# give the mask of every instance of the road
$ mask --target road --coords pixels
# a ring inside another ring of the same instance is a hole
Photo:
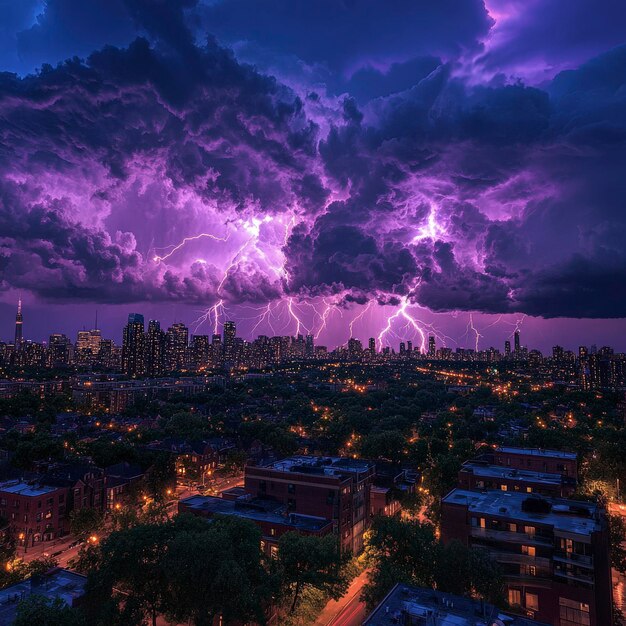
[[[316,622],[314,626],[361,626],[362,622],[366,615],[366,608],[364,603],[360,599],[363,586],[367,582],[368,570],[366,570],[355,578],[350,585],[346,593],[337,601],[333,600],[329,601]]]

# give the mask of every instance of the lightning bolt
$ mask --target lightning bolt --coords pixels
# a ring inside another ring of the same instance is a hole
[[[385,338],[388,334],[393,333],[392,329],[393,321],[400,318],[404,318],[409,326],[416,332],[420,339],[420,351],[424,353],[426,345],[426,333],[418,321],[413,318],[407,310],[409,305],[408,296],[403,296],[398,310],[392,315],[388,317],[386,325],[379,334],[377,339],[379,348],[379,350],[382,350]]]
[[[188,242],[199,240],[203,238],[208,238],[217,241],[227,242],[229,238],[229,234],[222,237],[217,236],[211,233],[204,233],[204,232],[197,235],[184,238],[181,242],[173,246],[171,250],[162,256],[158,255],[158,254],[153,257],[153,261],[158,264],[165,261],[186,245]]]
[[[475,351],[478,352],[479,350],[479,341],[481,337],[483,337],[475,326],[473,319],[473,315],[470,311],[468,324],[467,329],[468,334],[470,330],[474,332],[475,336]]]
[[[309,328],[304,324],[300,318],[294,311],[294,306],[293,297],[289,297],[287,300],[287,307],[289,314],[296,324],[295,335],[300,334],[302,328],[304,328],[308,334],[310,332]]]
[[[355,323],[361,319],[362,319],[365,314],[370,310],[372,304],[372,300],[370,300],[362,311],[350,321],[349,326],[350,339],[353,338],[354,329],[353,328]]]

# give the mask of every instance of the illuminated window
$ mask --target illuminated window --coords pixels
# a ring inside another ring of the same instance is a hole
[[[539,611],[539,606],[538,595],[536,594],[526,592],[525,597],[525,605],[528,610]]]
[[[508,599],[509,605],[514,606],[521,606],[521,591],[516,589],[508,589]]]
[[[528,555],[533,557],[536,556],[536,549],[534,546],[530,546],[522,545],[522,554]]]

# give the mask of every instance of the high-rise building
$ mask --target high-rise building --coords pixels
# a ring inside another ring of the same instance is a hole
[[[429,335],[428,346],[428,354],[429,358],[434,358],[436,355],[436,344],[435,337],[431,335],[430,337]]]
[[[23,325],[22,304],[21,297],[18,301],[18,306],[15,321],[15,350],[19,352],[21,350],[23,342]]]
[[[355,338],[350,338],[348,341],[348,353],[350,357],[360,357],[363,351],[361,341]]]
[[[160,326],[160,322],[156,320],[150,320],[148,324],[148,328],[146,336],[146,374],[149,376],[161,376],[165,369],[165,334]]]
[[[49,336],[48,353],[48,362],[50,367],[63,367],[72,364],[73,360],[73,346],[67,336],[63,334],[54,334]]]
[[[128,322],[123,331],[122,362],[122,368],[125,374],[132,378],[143,376],[145,372],[145,351],[144,318],[142,314],[132,313],[128,317]]]
[[[413,349],[413,345],[411,340],[407,341],[407,350],[408,356],[411,356]]]
[[[189,332],[187,327],[182,323],[175,323],[168,329],[166,339],[166,364],[168,369],[178,371],[185,369],[187,364],[186,361],[189,338]]]
[[[521,351],[520,339],[520,335],[519,331],[515,331],[514,336],[514,352],[516,356],[520,356],[519,355]]]
[[[306,337],[305,355],[309,358],[313,357],[314,353],[314,336],[311,334],[307,334]]]
[[[504,353],[506,358],[509,358],[511,354],[511,342],[508,340],[505,341]]]
[[[236,324],[232,321],[225,321],[223,328],[223,342],[224,360],[226,364],[233,365],[235,360],[235,352]]]
[[[191,342],[191,354],[193,365],[196,369],[205,368],[209,366],[209,360],[210,344],[208,335],[193,335]]]
[[[375,355],[376,353],[376,342],[375,338],[371,337],[370,339],[369,337],[368,347],[369,345],[369,351],[371,355]]]

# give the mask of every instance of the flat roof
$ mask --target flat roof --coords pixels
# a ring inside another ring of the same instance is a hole
[[[531,456],[559,458],[577,460],[577,453],[555,450],[535,448],[523,448],[508,446],[501,446],[496,449],[496,452],[504,452],[510,454],[514,454]]]
[[[9,493],[25,496],[34,497],[42,496],[58,490],[60,487],[42,485],[40,484],[32,484],[22,481],[3,483],[5,484],[0,484],[0,492]]]
[[[295,455],[271,463],[263,467],[265,467],[279,471],[296,473],[313,474],[332,476],[350,473],[364,473],[375,467],[374,462],[362,459],[355,459],[343,457]]]
[[[549,485],[560,486],[563,479],[560,474],[538,472],[522,469],[515,469],[504,466],[487,464],[473,461],[468,461],[463,464],[461,472],[471,470],[474,476],[498,478],[521,481],[530,481]]]
[[[582,535],[589,535],[593,532],[601,530],[601,524],[597,519],[598,505],[592,502],[575,501],[563,498],[551,498],[516,492],[491,491],[479,492],[460,489],[454,489],[443,498],[442,502],[449,504],[466,505],[470,512],[492,516],[501,517],[553,526],[557,530]],[[550,510],[546,512],[539,512],[523,510],[522,505],[527,499],[542,500],[550,504]]]
[[[427,626],[485,626],[494,622],[498,619],[507,626],[547,626],[546,624],[503,612],[495,606],[472,599],[427,588],[397,584],[385,598],[363,623],[364,626],[389,626],[407,623],[403,620],[410,617]]]
[[[0,624],[10,624],[14,621],[19,601],[33,594],[44,596],[51,599],[58,598],[64,601],[67,605],[72,606],[84,593],[87,578],[70,570],[59,568],[51,571],[38,578],[31,578],[1,590],[0,591]]]
[[[209,513],[213,515],[217,514],[226,515],[234,515],[255,521],[287,526],[300,530],[318,531],[333,523],[330,519],[291,513],[286,513],[286,507],[280,503],[262,499],[240,500],[229,500],[214,496],[195,495],[179,501],[185,506],[196,511]]]

